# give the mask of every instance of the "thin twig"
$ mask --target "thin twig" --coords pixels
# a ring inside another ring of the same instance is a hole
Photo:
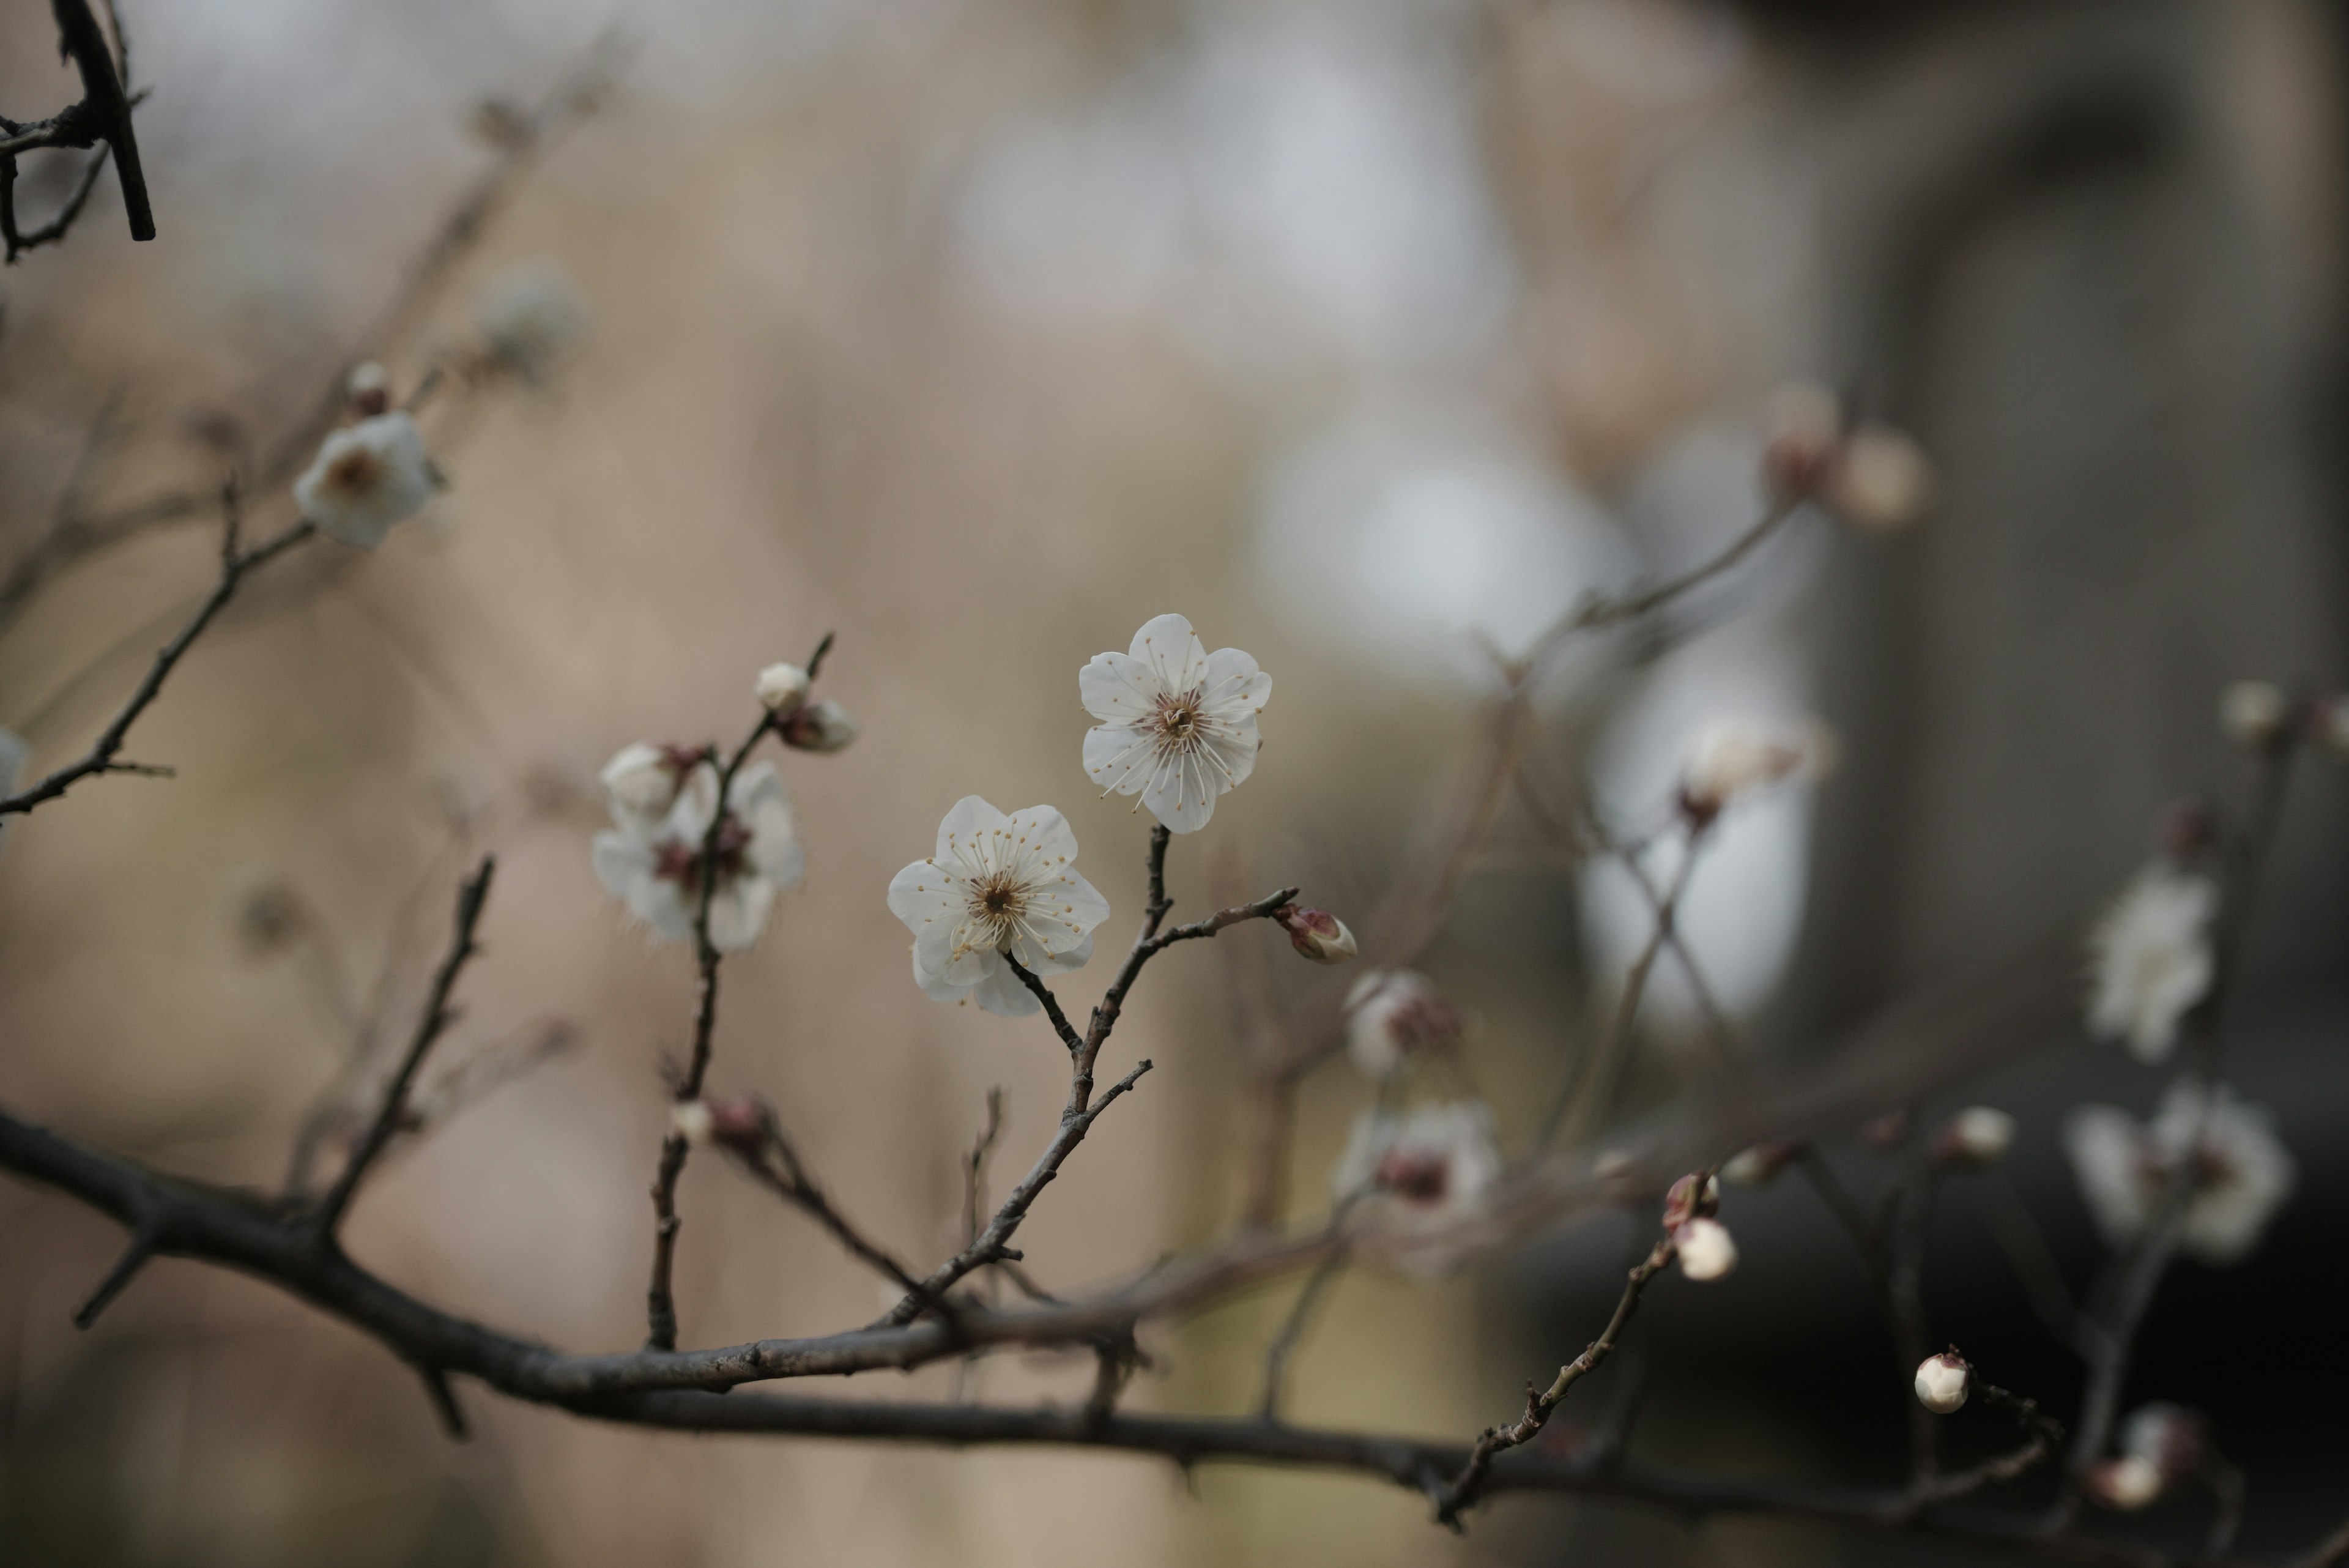
[[[1331,1252],[1308,1277],[1280,1328],[1266,1350],[1263,1389],[1258,1403],[1259,1418],[1270,1423],[1278,1420],[1288,1367],[1315,1307],[1341,1273],[1349,1259],[1342,1249]]]

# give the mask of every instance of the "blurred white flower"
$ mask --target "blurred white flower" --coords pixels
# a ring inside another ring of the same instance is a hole
[[[1816,781],[1833,769],[1838,745],[1831,731],[1818,722],[1791,726],[1771,726],[1725,720],[1707,726],[1692,745],[1682,772],[1682,797],[1686,809],[1709,818],[1739,796],[1794,776]]]
[[[1952,1414],[1966,1403],[1971,1393],[1971,1371],[1968,1362],[1953,1353],[1944,1353],[1927,1357],[1917,1368],[1914,1380],[1916,1397],[1924,1407],[1935,1414]]]
[[[1446,1049],[1458,1038],[1464,1022],[1429,980],[1413,971],[1372,971],[1361,976],[1348,992],[1344,1004],[1348,1052],[1357,1068],[1373,1080],[1388,1077],[1413,1054]]]
[[[1914,440],[1899,430],[1886,425],[1863,425],[1847,435],[1832,460],[1824,482],[1823,499],[1835,513],[1856,528],[1868,532],[1896,532],[1916,521],[1934,499],[1935,477],[1930,461]]]
[[[633,826],[651,829],[669,814],[688,774],[707,758],[700,749],[638,742],[624,747],[606,763],[600,775],[616,824],[625,828]]]
[[[690,940],[701,896],[701,856],[705,837],[718,811],[718,771],[705,761],[692,767],[666,815],[655,822],[620,816],[620,826],[596,836],[592,859],[599,880],[662,940]],[[797,885],[803,867],[789,800],[772,764],[761,762],[738,773],[728,794],[715,840],[709,928],[711,943],[722,952],[750,947],[764,928],[778,889]]]
[[[1764,1186],[1801,1153],[1801,1145],[1786,1142],[1772,1142],[1748,1147],[1724,1162],[1719,1170],[1719,1180],[1729,1185],[1750,1188]]]
[[[352,410],[362,417],[380,415],[388,409],[390,380],[386,368],[377,360],[366,360],[354,367],[346,380],[346,394]]]
[[[294,492],[303,516],[329,535],[358,548],[376,549],[394,524],[419,512],[430,498],[434,485],[432,470],[417,424],[405,410],[378,414],[327,435],[310,468],[295,482]]]
[[[2237,1104],[2223,1087],[2213,1094],[2185,1081],[2172,1085],[2149,1126],[2117,1107],[2093,1104],[2075,1109],[2064,1127],[2064,1147],[2087,1208],[2106,1244],[2118,1251],[2144,1238],[2178,1179],[2192,1179],[2196,1185],[2184,1211],[2178,1246],[2184,1254],[2214,1265],[2231,1265],[2248,1257],[2296,1183],[2296,1162],[2274,1133],[2265,1109]]]
[[[591,322],[589,309],[566,275],[554,265],[542,264],[515,269],[492,281],[476,299],[475,324],[495,357],[527,379],[542,379],[585,334]]]
[[[1424,1104],[1400,1116],[1372,1109],[1361,1117],[1331,1177],[1332,1195],[1340,1201],[1374,1196],[1392,1200],[1421,1220],[1450,1221],[1474,1212],[1502,1174],[1503,1163],[1489,1107],[1479,1100]]]
[[[2219,888],[2209,877],[2181,869],[2165,859],[2149,863],[2116,899],[2091,933],[2092,992],[2087,1023],[2097,1037],[2124,1041],[2135,1056],[2150,1064],[2167,1059],[2176,1045],[2180,1020],[2209,992],[2215,966],[2208,929],[2220,903]]]
[[[2147,1506],[2158,1497],[2164,1487],[2164,1477],[2158,1465],[2140,1454],[2126,1454],[2118,1458],[2104,1459],[2092,1466],[2083,1479],[2083,1488],[2091,1500],[2105,1507],[2122,1511],[2133,1511]]]
[[[1217,795],[1243,782],[1253,769],[1259,745],[1257,716],[1268,698],[1272,681],[1246,652],[1226,648],[1207,655],[1186,618],[1172,614],[1154,618],[1137,631],[1127,654],[1099,653],[1080,670],[1082,705],[1101,722],[1088,732],[1082,748],[1084,766],[1103,793],[1141,794],[1140,803],[1173,832],[1191,832],[1207,824]]]
[[[771,711],[785,717],[797,713],[805,702],[811,690],[811,679],[805,668],[788,662],[777,662],[760,670],[754,685],[756,700]]]
[[[1715,1219],[1701,1216],[1687,1220],[1673,1229],[1672,1237],[1683,1275],[1695,1282],[1710,1282],[1722,1278],[1733,1272],[1738,1262],[1738,1251],[1729,1231]]]
[[[2124,1455],[2137,1456],[2156,1465],[2166,1481],[2194,1474],[2202,1468],[2208,1450],[2208,1426],[2199,1414],[2169,1401],[2154,1401],[2136,1408],[2119,1426],[2116,1445]]]
[[[1935,1139],[1932,1151],[1937,1160],[1945,1165],[1985,1167],[2002,1158],[2013,1143],[2017,1129],[2015,1119],[2005,1111],[1984,1106],[1966,1106],[1952,1116]]]
[[[707,1102],[696,1099],[675,1104],[671,1112],[671,1132],[689,1145],[697,1147],[707,1146],[711,1140],[716,1121]]]
[[[825,699],[804,704],[783,722],[781,733],[785,743],[797,749],[824,753],[839,752],[852,742],[861,732],[858,724],[843,705],[833,700]]]
[[[2222,693],[2220,707],[2220,731],[2230,742],[2250,749],[2262,748],[2275,742],[2283,732],[2290,716],[2290,701],[2282,689],[2267,680],[2248,680],[2230,683]]]
[[[915,979],[926,994],[941,1001],[976,1000],[986,1010],[1007,1017],[1039,1012],[1040,1004],[1004,961],[1008,954],[1035,974],[1059,973],[1081,967],[1092,956],[1093,930],[1110,912],[1106,899],[1072,868],[1079,845],[1061,812],[1045,805],[1006,815],[975,794],[959,800],[941,822],[934,857],[904,867],[889,885],[888,907],[914,934],[912,958]]]

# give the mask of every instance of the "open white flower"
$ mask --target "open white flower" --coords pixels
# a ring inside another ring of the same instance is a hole
[[[1348,1053],[1357,1068],[1372,1080],[1388,1077],[1413,1054],[1446,1049],[1457,1040],[1463,1020],[1425,976],[1412,971],[1370,971],[1354,982],[1344,1001]]]
[[[294,492],[303,515],[327,535],[358,548],[376,549],[394,524],[419,512],[432,496],[433,473],[419,429],[408,412],[392,410],[328,434],[309,469],[295,482]]]
[[[1681,788],[1682,804],[1689,812],[1708,818],[1726,808],[1737,797],[1794,776],[1816,780],[1832,771],[1839,747],[1832,730],[1816,720],[1785,726],[1738,721],[1721,721],[1707,726],[1695,737],[1683,767]]]
[[[1072,868],[1079,845],[1061,812],[1045,805],[1006,815],[975,794],[959,800],[940,823],[935,856],[903,867],[889,886],[888,907],[912,931],[914,977],[926,994],[941,1001],[976,1000],[985,1010],[1005,1016],[1026,1016],[1040,1010],[1040,1004],[1005,961],[1007,955],[1035,974],[1058,973],[1082,967],[1092,952],[1092,931],[1110,912],[1106,899]]]
[[[2180,1020],[2208,992],[2216,972],[2209,929],[2220,903],[2219,888],[2209,877],[2179,868],[2168,860],[2155,860],[2139,872],[2101,919],[2091,935],[2092,990],[2087,1023],[2094,1035],[2124,1041],[2133,1054],[2148,1063],[2165,1060],[2176,1047]]]
[[[494,356],[527,379],[541,379],[587,333],[590,310],[565,273],[550,264],[529,265],[501,275],[484,289],[475,305],[475,322]]]
[[[2135,1244],[2148,1231],[2177,1179],[2190,1176],[2197,1185],[2185,1209],[2178,1243],[2184,1254],[2217,1266],[2236,1263],[2248,1257],[2296,1183],[2296,1162],[2274,1132],[2265,1109],[2237,1104],[2222,1086],[2213,1094],[2183,1080],[2172,1085],[2150,1125],[2113,1106],[2087,1105],[2074,1111],[2064,1128],[2064,1146],[2085,1203],[2103,1238],[2116,1251]]]
[[[654,822],[614,813],[621,826],[596,836],[592,859],[598,877],[661,940],[689,940],[700,906],[703,844],[717,809],[718,773],[706,762],[694,765],[664,816]],[[804,865],[789,800],[772,764],[761,762],[736,774],[716,835],[709,925],[711,942],[721,952],[750,947],[763,929],[779,889],[797,885]]]
[[[639,742],[630,743],[614,755],[599,774],[616,824],[623,828],[655,829],[673,808],[688,775],[706,760],[706,753],[697,748]]]
[[[1272,680],[1246,652],[1226,648],[1207,655],[1186,618],[1171,614],[1156,617],[1139,628],[1127,654],[1099,653],[1080,670],[1080,693],[1086,710],[1102,722],[1089,732],[1083,745],[1083,765],[1102,791],[1133,794],[1170,830],[1192,832],[1209,821],[1216,797],[1249,776],[1260,746],[1257,718],[1268,699]]]
[[[1332,1192],[1340,1201],[1374,1196],[1389,1199],[1419,1220],[1443,1221],[1474,1212],[1502,1174],[1503,1163],[1489,1107],[1479,1100],[1424,1104],[1400,1116],[1374,1110],[1358,1119],[1346,1150],[1332,1173]]]

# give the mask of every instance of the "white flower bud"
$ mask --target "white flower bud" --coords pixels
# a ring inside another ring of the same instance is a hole
[[[1799,1153],[1799,1146],[1791,1143],[1775,1142],[1752,1147],[1733,1157],[1721,1167],[1719,1179],[1729,1185],[1752,1188],[1765,1185]]]
[[[671,1114],[671,1131],[690,1145],[698,1147],[709,1144],[714,1132],[715,1119],[709,1104],[697,1099],[674,1105]]]
[[[1920,446],[1905,433],[1888,426],[1869,425],[1852,432],[1838,452],[1824,486],[1828,505],[1854,527],[1869,532],[1894,532],[1911,524],[1930,504],[1935,486],[1932,465]]]
[[[365,418],[386,412],[389,403],[389,375],[379,362],[368,360],[353,367],[346,382],[347,396],[353,410]]]
[[[2227,739],[2236,745],[2255,749],[2273,743],[2283,732],[2289,715],[2290,701],[2279,687],[2265,680],[2241,680],[2230,684],[2222,694],[2220,711],[2220,729]]]
[[[1933,1152],[1937,1159],[1944,1165],[1983,1167],[1995,1163],[2011,1148],[2016,1136],[2017,1125],[2012,1115],[1991,1106],[1975,1106],[1961,1110],[1952,1116],[1935,1141]]]
[[[2141,1454],[2129,1454],[2098,1462],[2083,1478],[2084,1491],[2095,1502],[2118,1511],[2131,1511],[2144,1508],[2156,1500],[2163,1490],[2165,1479],[2159,1464]]]
[[[787,717],[799,711],[805,702],[811,690],[811,679],[804,668],[787,662],[778,662],[761,670],[754,689],[757,700],[771,712]]]
[[[828,698],[806,704],[786,721],[781,732],[786,743],[795,748],[820,753],[833,753],[843,749],[857,737],[861,728],[843,707]]]
[[[421,510],[430,499],[435,486],[434,472],[416,423],[406,411],[380,413],[327,435],[310,468],[295,482],[294,491],[304,517],[330,536],[361,549],[378,547],[393,525]]]
[[[1333,915],[1319,909],[1287,906],[1275,916],[1288,935],[1294,950],[1310,961],[1331,965],[1346,962],[1358,955],[1357,941],[1348,928]]]
[[[1795,775],[1816,780],[1832,770],[1838,747],[1832,730],[1816,722],[1774,729],[1734,722],[1715,722],[1698,733],[1682,771],[1682,799],[1685,811],[1708,819],[1742,794]]]
[[[1966,1403],[1971,1391],[1971,1371],[1970,1365],[1952,1351],[1927,1357],[1917,1368],[1914,1384],[1917,1399],[1932,1413],[1943,1415],[1953,1413]]]
[[[1692,1281],[1708,1282],[1723,1278],[1734,1270],[1739,1253],[1728,1229],[1714,1220],[1699,1217],[1685,1221],[1672,1232],[1682,1272]]]
[[[677,749],[639,742],[626,746],[608,762],[599,775],[616,814],[638,819],[655,820],[666,815],[674,805],[687,769],[680,765]]]
[[[1765,401],[1764,413],[1764,441],[1763,462],[1764,477],[1773,493],[1785,501],[1809,494],[1824,478],[1841,435],[1842,413],[1834,392],[1815,383],[1793,383],[1777,389]]]

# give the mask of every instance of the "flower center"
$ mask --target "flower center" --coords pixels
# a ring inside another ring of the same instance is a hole
[[[1201,703],[1202,693],[1196,690],[1184,693],[1161,695],[1155,701],[1152,725],[1162,751],[1185,749],[1194,744],[1206,725]]]
[[[1380,1187],[1416,1202],[1434,1202],[1443,1199],[1449,1187],[1449,1160],[1438,1154],[1414,1154],[1397,1151],[1387,1154],[1377,1168],[1375,1180]]]
[[[1024,925],[1030,901],[1028,885],[1009,872],[999,871],[977,878],[971,883],[968,907],[970,921],[976,939],[968,943],[969,949],[1005,949]]]
[[[752,837],[750,828],[730,810],[720,819],[709,857],[719,886],[723,887],[743,875],[748,866],[748,852]],[[654,874],[658,877],[675,881],[688,894],[698,893],[703,847],[700,843],[669,838],[658,844]]]
[[[329,485],[341,492],[356,494],[374,488],[382,468],[375,453],[361,446],[344,452],[329,465],[326,477]]]

